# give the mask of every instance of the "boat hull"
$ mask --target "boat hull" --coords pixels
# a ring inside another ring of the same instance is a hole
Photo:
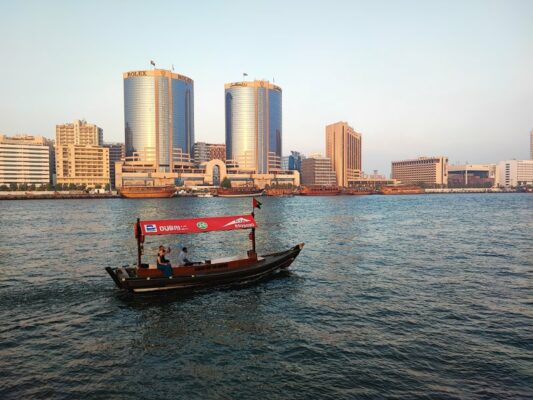
[[[285,251],[262,256],[254,261],[240,260],[243,265],[232,268],[229,263],[213,264],[202,264],[192,267],[183,269],[185,273],[179,273],[170,278],[160,276],[156,277],[122,277],[118,268],[107,267],[106,270],[120,289],[135,293],[175,290],[185,291],[220,286],[234,286],[245,285],[265,279],[277,273],[281,270],[288,268],[303,248],[303,243]],[[173,269],[179,271],[180,267]]]
[[[174,186],[156,187],[144,186],[130,186],[132,187],[125,186],[119,190],[121,197],[128,198],[169,198],[175,195],[176,190]]]

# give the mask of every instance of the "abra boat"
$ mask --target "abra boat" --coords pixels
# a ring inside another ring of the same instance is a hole
[[[332,196],[340,194],[340,189],[336,186],[324,186],[315,185],[311,186],[304,186],[299,192],[300,195],[307,196]]]
[[[118,190],[121,197],[128,198],[167,198],[171,197],[175,195],[176,190],[175,186],[171,185],[163,186],[156,186],[133,185],[129,186],[124,186]]]
[[[242,186],[244,187],[219,188],[217,190],[217,195],[220,197],[248,197],[261,196],[264,191],[255,187]]]
[[[289,267],[303,248],[303,243],[283,251],[258,256],[256,252],[255,239],[255,230],[257,226],[253,211],[251,215],[245,215],[189,219],[141,221],[137,219],[134,230],[137,241],[137,264],[132,266],[110,267],[105,268],[119,289],[135,293],[174,290],[184,291],[216,286],[237,285],[249,284],[269,277]],[[252,242],[252,249],[248,251],[246,256],[236,256],[207,260],[190,266],[180,267],[173,267],[173,276],[167,278],[155,265],[142,263],[143,246],[146,236],[157,235],[198,233],[224,230],[251,229],[250,238]]]

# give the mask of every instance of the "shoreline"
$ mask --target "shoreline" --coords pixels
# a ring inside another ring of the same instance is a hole
[[[58,192],[54,193],[26,193],[14,194],[12,192],[9,194],[0,194],[0,200],[45,200],[56,199],[60,200],[67,199],[117,199],[122,198],[118,193],[63,193]],[[424,195],[447,194],[494,194],[517,193],[532,193],[530,192],[508,191],[488,191],[448,190],[441,190],[437,191],[431,190],[424,193],[412,194],[377,194],[371,194],[371,196],[405,196]],[[193,195],[187,196],[173,196],[176,197],[198,197]],[[286,197],[288,196],[270,196],[268,197]],[[360,196],[356,196],[344,195],[350,197],[362,197]],[[323,196],[306,196],[309,197],[325,197]],[[337,196],[326,196],[329,197],[339,197]]]

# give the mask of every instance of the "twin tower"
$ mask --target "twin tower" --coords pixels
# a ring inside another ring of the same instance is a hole
[[[195,138],[194,133],[194,81],[187,77],[167,70],[156,69],[143,71],[132,71],[124,73],[124,104],[126,156],[156,165],[159,172],[172,172],[190,163]],[[242,170],[250,170],[260,174],[281,169],[282,143],[282,89],[267,81],[252,81],[225,84],[225,116],[226,158],[228,163]]]

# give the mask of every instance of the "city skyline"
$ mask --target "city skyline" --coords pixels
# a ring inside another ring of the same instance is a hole
[[[246,80],[265,79],[283,87],[283,156],[294,150],[307,154],[318,151],[324,154],[323,132],[325,125],[341,120],[347,121],[365,137],[363,167],[366,172],[376,169],[389,174],[391,160],[446,154],[451,163],[497,162],[504,159],[527,159],[529,155],[529,133],[533,126],[532,66],[533,62],[532,28],[533,4],[525,1],[493,2],[472,1],[467,4],[456,2],[418,4],[413,2],[345,3],[301,7],[296,4],[268,3],[256,5],[211,3],[201,7],[188,4],[165,3],[165,14],[158,11],[161,7],[146,8],[138,4],[124,9],[119,2],[83,4],[23,2],[5,3],[0,48],[9,61],[1,65],[2,83],[0,102],[3,111],[0,132],[8,135],[26,133],[53,138],[55,124],[85,118],[103,128],[108,142],[124,141],[122,72],[148,69],[152,59],[159,68],[172,69],[195,80],[195,140],[213,143],[224,143],[224,83],[241,80],[242,73],[248,73]],[[239,25],[229,23],[229,17],[237,14],[245,6],[265,19],[241,18]],[[164,23],[177,13],[191,16],[177,25]],[[96,20],[100,21],[98,30],[75,29]],[[201,20],[202,30],[189,35],[194,25]],[[333,29],[322,29],[329,20],[334,21]],[[131,30],[131,21],[144,29]],[[275,16],[276,29],[269,29]]]

